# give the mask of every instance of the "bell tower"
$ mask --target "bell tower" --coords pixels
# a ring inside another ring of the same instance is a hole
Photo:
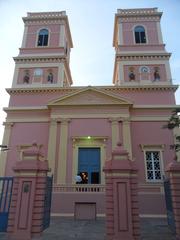
[[[73,46],[69,25],[68,18],[65,11],[59,12],[45,12],[27,13],[27,17],[23,17],[24,25],[24,32],[22,44],[18,56],[14,58],[15,64],[15,69],[13,81],[12,86],[14,88],[37,88],[62,87],[71,86],[72,82],[71,73],[69,64],[70,58],[70,51]]]
[[[166,52],[165,48],[165,44],[163,42],[160,24],[160,20],[163,12],[158,12],[157,8],[145,8],[143,9],[118,9],[115,16],[114,31],[113,44],[116,53],[115,57],[115,61],[113,79],[113,84],[116,85],[128,86],[137,85],[171,85],[171,75],[169,62],[170,54]]]

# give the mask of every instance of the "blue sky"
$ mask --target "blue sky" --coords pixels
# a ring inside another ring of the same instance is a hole
[[[179,75],[180,71],[180,53],[179,49],[180,23],[180,17],[179,13],[180,5],[180,0],[128,0],[124,1],[116,0],[42,0],[37,1],[31,0],[0,0],[0,10],[1,22],[0,27],[1,31],[0,44],[0,51],[1,55],[0,62],[1,81],[0,88],[0,144],[2,139],[3,131],[2,122],[6,120],[2,108],[8,106],[9,97],[4,88],[11,87],[14,68],[14,60],[11,58],[18,55],[18,50],[21,44],[24,26],[22,18],[27,12],[48,11],[59,11],[66,10],[69,20],[74,47],[71,52],[71,71],[74,85],[111,85],[112,81],[114,61],[115,52],[112,46],[114,20],[114,16],[118,8],[132,8],[157,7],[163,14],[161,23],[163,38],[167,51],[173,53],[170,60],[173,82],[175,84],[180,84],[180,79]],[[177,103],[180,104],[180,89],[176,94]]]

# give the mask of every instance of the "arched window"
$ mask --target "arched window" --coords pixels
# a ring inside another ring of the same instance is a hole
[[[134,30],[135,38],[135,42],[138,43],[146,43],[146,39],[145,30],[143,26],[137,26],[137,28],[136,26]]]
[[[38,38],[38,44],[36,45],[41,46],[47,46],[48,44],[48,39],[49,33],[47,29],[42,29],[39,31]]]

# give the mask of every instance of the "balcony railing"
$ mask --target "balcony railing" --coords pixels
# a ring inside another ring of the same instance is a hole
[[[59,184],[55,184],[54,186],[53,184],[53,192],[90,192],[92,193],[105,192],[105,185],[93,184],[80,184],[68,185],[64,184],[64,185]]]

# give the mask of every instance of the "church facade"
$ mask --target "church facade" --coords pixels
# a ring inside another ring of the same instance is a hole
[[[115,15],[113,43],[115,50],[115,57],[113,79],[113,85],[101,86],[74,87],[69,63],[70,59],[70,52],[73,44],[68,19],[66,12],[49,12],[29,13],[23,18],[24,24],[24,32],[22,44],[18,56],[14,58],[15,67],[12,87],[6,90],[10,96],[9,106],[3,109],[7,114],[3,141],[3,145],[7,145],[10,150],[1,154],[1,176],[8,176],[13,174],[13,166],[19,159],[19,154],[35,142],[41,146],[48,161],[53,177],[53,190],[52,213],[56,215],[74,215],[78,207],[77,203],[85,203],[88,211],[88,203],[95,203],[95,210],[98,216],[103,216],[105,211],[105,181],[103,169],[105,163],[111,155],[112,150],[116,147],[117,142],[121,142],[129,154],[129,158],[138,165],[140,215],[145,216],[161,216],[166,214],[164,197],[163,180],[166,166],[174,157],[174,152],[169,147],[174,141],[173,132],[162,128],[167,121],[176,105],[174,93],[178,87],[172,83],[169,61],[170,55],[166,50],[163,42],[160,24],[162,13],[155,8],[146,8],[144,9],[118,9]],[[77,174],[81,175],[82,182],[77,184],[76,179]]]

